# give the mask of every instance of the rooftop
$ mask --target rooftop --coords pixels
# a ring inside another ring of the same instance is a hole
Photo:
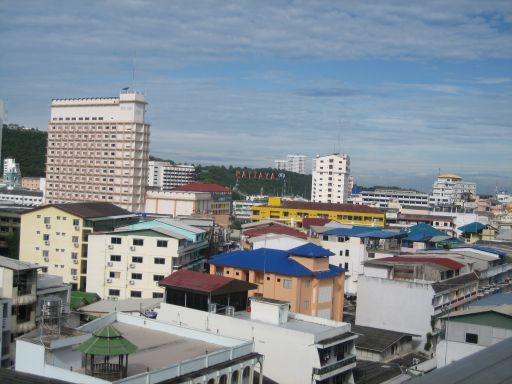
[[[372,260],[369,262],[378,264],[379,263],[391,264],[400,263],[428,263],[435,264],[450,270],[458,270],[464,267],[464,265],[449,258],[437,257],[420,257],[412,256],[410,257],[396,256],[394,257],[389,257]]]
[[[478,277],[475,272],[470,273],[448,279],[432,284],[433,291],[437,293],[444,291],[453,289],[457,287],[460,288],[464,287],[465,284],[474,283],[478,283]]]
[[[352,332],[359,335],[356,341],[356,347],[358,348],[370,350],[379,352],[383,352],[402,339],[406,337],[413,337],[409,334],[382,329],[356,325],[352,325]]]
[[[303,228],[307,230],[308,229],[312,226],[323,226],[331,221],[330,219],[314,218],[304,218],[302,222],[302,224]]]
[[[11,270],[18,271],[28,270],[40,268],[40,267],[35,264],[17,260],[3,256],[0,256],[0,267],[6,268]]]
[[[473,306],[470,308],[465,310],[453,312],[442,317],[446,318],[455,318],[460,317],[477,314],[492,312],[506,316],[512,318],[512,304],[504,304],[502,305],[483,305]]]
[[[508,292],[504,293],[498,293],[484,297],[484,298],[479,299],[471,304],[471,307],[476,306],[500,305],[505,304],[512,305],[512,292]]]
[[[104,217],[121,216],[130,215],[132,213],[113,204],[104,202],[82,202],[80,203],[66,203],[45,205],[35,208],[28,212],[33,212],[50,207],[54,207],[87,220],[88,219]]]
[[[320,246],[313,243],[307,243],[288,250],[289,255],[306,257],[310,258],[325,257],[333,256],[334,253]]]
[[[177,271],[166,277],[159,282],[159,285],[166,287],[171,287],[205,293],[220,294],[235,292],[240,292],[252,290],[257,288],[257,285],[232,278],[204,273],[191,271],[182,269]]]
[[[17,195],[31,196],[38,197],[43,197],[43,191],[20,188],[11,189],[5,188],[0,188],[0,194]]]
[[[478,222],[474,222],[458,227],[458,231],[459,230],[464,233],[474,234],[479,233],[488,226]]]
[[[185,185],[176,187],[174,190],[179,191],[183,191],[206,192],[222,192],[226,193],[231,191],[229,188],[225,187],[215,184],[207,183],[195,182]]]
[[[278,207],[293,209],[299,209],[310,210],[323,211],[346,212],[368,213],[373,214],[383,214],[383,211],[379,209],[363,205],[343,204],[327,203],[307,202],[299,201],[281,200],[281,205]],[[266,206],[273,207],[270,204]]]
[[[287,226],[279,225],[268,225],[268,226],[256,228],[248,229],[243,231],[243,235],[249,237],[255,237],[262,236],[268,234],[281,234],[291,236],[297,238],[303,239],[307,239],[307,235],[299,230]]]
[[[163,300],[162,298],[152,299],[145,299],[129,298],[131,299],[119,300],[103,300],[97,301],[93,303],[82,307],[78,309],[79,312],[102,313],[109,313],[117,311],[122,312],[138,312],[144,309],[151,309],[155,307],[160,304]]]
[[[350,237],[369,238],[376,238],[380,239],[395,238],[404,237],[405,235],[397,231],[382,230],[377,227],[357,227],[347,228],[341,227],[328,230],[322,233],[323,235],[346,236]]]
[[[51,378],[31,374],[8,369],[0,369],[0,383],[19,384],[72,384],[67,381],[63,381]]]

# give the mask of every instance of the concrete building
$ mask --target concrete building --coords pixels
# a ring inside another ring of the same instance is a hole
[[[21,173],[20,164],[16,162],[14,158],[4,158],[3,175],[3,180],[9,189],[15,188],[19,188],[21,185]]]
[[[5,202],[10,202],[17,205],[31,207],[35,207],[40,206],[43,202],[44,196],[43,191],[18,188],[11,189],[9,188],[0,188],[0,201]]]
[[[175,188],[175,191],[198,192],[205,192],[210,194],[211,198],[210,214],[217,216],[230,216],[232,209],[232,194],[231,189],[219,185],[199,182],[189,184],[180,186]]]
[[[48,139],[46,173],[47,182],[45,200],[45,204],[91,201],[100,201],[112,203],[132,212],[144,212],[145,190],[148,178],[149,142],[149,126],[144,119],[146,102],[143,94],[124,92],[117,97],[101,98],[53,99],[51,105],[51,115],[48,130]]]
[[[0,99],[0,158],[2,158],[1,153],[2,133],[4,124],[7,124],[7,114],[6,105],[5,101],[1,98]]]
[[[320,203],[307,202],[287,200],[275,197],[270,197],[267,205],[261,205],[253,208],[251,219],[253,221],[271,220],[286,224],[293,227],[302,227],[302,221],[306,218],[317,218],[333,220],[343,224],[384,227],[385,223],[385,216],[384,212],[376,208],[358,205],[348,204]]]
[[[445,339],[437,345],[437,360],[439,368],[477,352],[508,338],[512,338],[512,305],[497,305],[495,306],[478,306],[462,311],[443,316],[445,335]]]
[[[305,174],[305,162],[306,156],[302,155],[288,155],[286,160],[275,160],[275,168],[279,170],[283,170],[297,173],[301,174]]]
[[[406,333],[420,337],[422,341],[429,341],[428,333],[432,335],[432,341],[438,338],[441,331],[441,325],[439,318],[448,312],[462,309],[477,298],[478,280],[477,274],[469,271],[468,266],[447,257],[405,257],[401,256],[366,261],[364,271],[364,275],[360,276],[358,282],[358,296],[356,314],[356,324],[360,325]]]
[[[401,206],[411,207],[428,208],[429,206],[429,194],[410,190],[393,190],[377,189],[373,191],[362,191],[358,194],[351,196],[352,202],[354,204],[366,205],[381,208],[387,208],[391,202],[397,203]]]
[[[208,246],[206,231],[186,225],[180,222],[167,219],[160,219],[140,223],[127,227],[119,228],[112,232],[96,233],[89,236],[87,284],[87,291],[96,293],[102,298],[118,299],[139,298],[163,298],[163,290],[158,286],[158,282],[166,276],[179,269],[202,270],[206,258],[204,254]]]
[[[264,248],[279,249],[288,250],[305,243],[307,239],[307,235],[303,232],[299,230],[277,222],[261,222],[256,226],[248,225],[242,227],[240,238],[240,245],[242,249],[254,249],[261,248],[261,246],[254,246],[254,242],[253,239],[256,239],[256,243],[265,244],[265,240],[269,240],[268,245],[263,245]],[[283,235],[303,241],[299,244],[286,248],[282,248],[282,245],[291,243],[283,238],[282,241],[277,240],[271,241],[271,236]],[[272,243],[277,244],[282,244],[276,248],[269,245]]]
[[[328,228],[320,234],[320,245],[334,253],[329,258],[329,262],[334,265],[337,265],[345,269],[345,294],[348,296],[357,296],[357,285],[359,276],[364,273],[364,263],[368,260],[389,257],[400,252],[400,240],[404,235],[397,232],[381,230],[377,228],[367,227],[360,227],[348,228],[344,228]]]
[[[484,224],[477,222],[473,222],[457,228],[461,233],[461,238],[467,243],[471,244],[475,243],[479,241],[492,241],[496,239],[497,232],[497,228],[496,228],[489,224]]]
[[[264,356],[264,370],[265,376],[277,383],[311,384],[330,383],[339,383],[343,384],[354,383],[353,371],[356,366],[354,342],[357,336],[350,331],[350,324],[289,312],[289,302],[251,297],[251,312],[242,311],[236,312],[231,316],[168,304],[160,304],[159,320],[174,324],[183,324],[201,330],[216,332],[221,335],[254,341],[255,352]]]
[[[0,368],[9,368],[11,364],[10,356],[11,330],[11,300],[9,299],[0,297],[0,320],[1,318],[0,327]]]
[[[73,383],[94,384],[122,383],[126,384],[155,383],[197,384],[202,383],[216,384],[232,382],[251,383],[256,370],[263,378],[263,361],[260,355],[254,351],[254,342],[187,327],[185,323],[171,324],[119,312],[115,312],[91,322],[77,329],[72,329],[61,326],[60,332],[45,332],[38,329],[17,340],[16,362],[16,370],[55,379],[65,380]],[[99,346],[106,348],[102,350],[94,347]],[[118,348],[108,348],[114,344]],[[123,358],[117,358],[122,353]]]
[[[110,203],[94,202],[83,203],[53,204],[39,207],[22,214],[21,219],[20,250],[20,260],[39,265],[45,273],[62,276],[65,283],[70,283],[73,290],[85,290],[87,274],[88,252],[88,237],[92,232],[111,230],[117,226],[124,225],[138,220],[134,214]]]
[[[193,165],[177,164],[171,164],[170,162],[160,161],[149,161],[148,166],[149,167],[148,174],[148,187],[154,187],[163,190],[171,190],[178,186],[190,184],[195,180],[195,168]]]
[[[9,244],[14,238],[18,238],[15,244],[19,244],[20,231],[21,215],[22,213],[27,211],[30,207],[22,207],[11,204],[0,204],[0,255],[7,255]]]
[[[44,192],[45,188],[45,178],[35,177],[22,177],[21,182],[21,187],[25,189],[35,190],[39,190]]]
[[[306,244],[286,251],[263,248],[249,251],[238,251],[217,255],[209,260],[211,274],[216,274],[241,280],[256,284],[258,288],[249,292],[251,296],[263,297],[269,299],[289,301],[291,311],[308,315],[341,321],[343,317],[344,287],[344,269],[329,264],[330,251],[311,243]]]
[[[348,202],[348,197],[352,191],[349,188],[350,164],[350,159],[348,155],[336,153],[335,154],[324,156],[317,155],[313,161],[311,199],[312,202],[344,204]]]
[[[432,193],[430,197],[430,205],[437,206],[447,206],[464,207],[469,205],[467,204],[476,201],[476,183],[462,181],[462,177],[450,174],[443,175],[440,175],[433,185],[432,189]]]
[[[152,214],[165,215],[174,217],[181,216],[186,216],[200,214],[210,214],[212,211],[212,205],[213,203],[211,194],[207,192],[179,191],[175,190],[169,191],[161,191],[148,189],[146,192],[146,198],[145,213]]]
[[[266,204],[268,201],[268,196],[246,196],[246,200],[233,200],[233,215],[235,218],[243,223],[250,222],[251,218],[252,212],[253,207]]]

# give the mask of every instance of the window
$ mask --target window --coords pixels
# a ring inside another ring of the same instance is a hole
[[[349,256],[349,250],[347,250],[349,249],[345,250],[345,256]]]
[[[49,257],[49,251],[47,250],[43,250],[42,253],[43,257]]]
[[[157,247],[164,247],[166,248],[168,244],[168,241],[166,240],[157,240]]]
[[[328,241],[329,240],[328,235],[323,235],[322,238],[323,241]]]
[[[466,333],[466,343],[477,344],[478,344],[478,334]]]
[[[78,243],[79,239],[78,236],[72,236],[72,242],[74,243]]]
[[[144,240],[142,239],[133,239],[133,245],[136,246],[143,246]]]
[[[73,219],[73,225],[75,226],[79,226],[80,224],[80,220],[78,219]]]
[[[157,282],[163,279],[164,277],[164,275],[154,275],[153,277],[153,281]]]
[[[309,288],[310,286],[310,280],[305,280],[304,283],[304,288]]]
[[[154,258],[154,264],[163,264],[161,265],[165,264],[165,258]]]
[[[112,278],[120,278],[120,272],[116,272],[110,271],[109,273],[109,277]]]
[[[77,269],[71,269],[71,274],[72,276],[76,276],[77,274]]]
[[[120,290],[118,289],[109,289],[109,295],[112,296],[119,296],[120,294]]]
[[[292,287],[292,280],[287,279],[283,279],[283,288],[291,289]]]
[[[71,255],[71,259],[75,260],[78,259],[78,253],[76,252],[72,252]]]
[[[135,298],[141,298],[142,296],[142,292],[140,291],[131,291],[130,293],[130,297]]]
[[[45,241],[49,241],[49,234],[43,234],[43,240]]]
[[[121,244],[121,238],[119,237],[112,237],[111,240],[111,244]]]
[[[142,273],[132,273],[131,276],[132,279],[138,280],[142,280]]]
[[[111,255],[110,257],[110,261],[119,262],[121,261],[121,255]]]
[[[346,270],[347,273],[349,270],[349,263],[345,263],[344,265],[344,269]]]
[[[132,258],[132,262],[135,263],[142,263],[143,261],[143,257],[139,256],[133,256]]]
[[[345,241],[345,237],[343,236],[338,236],[337,239],[338,242],[343,242]]]
[[[310,303],[309,300],[305,300],[304,303],[304,305],[303,306],[305,310],[308,310],[309,308]]]
[[[50,224],[50,217],[44,217],[44,223],[46,224]]]

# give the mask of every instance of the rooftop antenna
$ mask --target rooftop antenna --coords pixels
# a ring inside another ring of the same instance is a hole
[[[134,53],[132,65],[132,88],[134,88],[135,76],[136,67],[136,63],[137,53],[135,49],[134,52]]]

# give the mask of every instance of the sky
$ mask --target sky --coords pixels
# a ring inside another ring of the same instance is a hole
[[[288,154],[303,154],[310,158],[339,151],[351,155],[351,172],[359,185],[395,185],[429,191],[438,172],[460,174],[465,180],[478,182],[478,193],[492,193],[495,188],[512,190],[512,1],[332,1],[144,1],[140,0],[62,1],[0,0],[0,98],[7,100],[9,122],[46,130],[51,98],[115,96],[126,86],[146,94],[148,120],[151,125],[151,155],[185,163],[267,167]]]

